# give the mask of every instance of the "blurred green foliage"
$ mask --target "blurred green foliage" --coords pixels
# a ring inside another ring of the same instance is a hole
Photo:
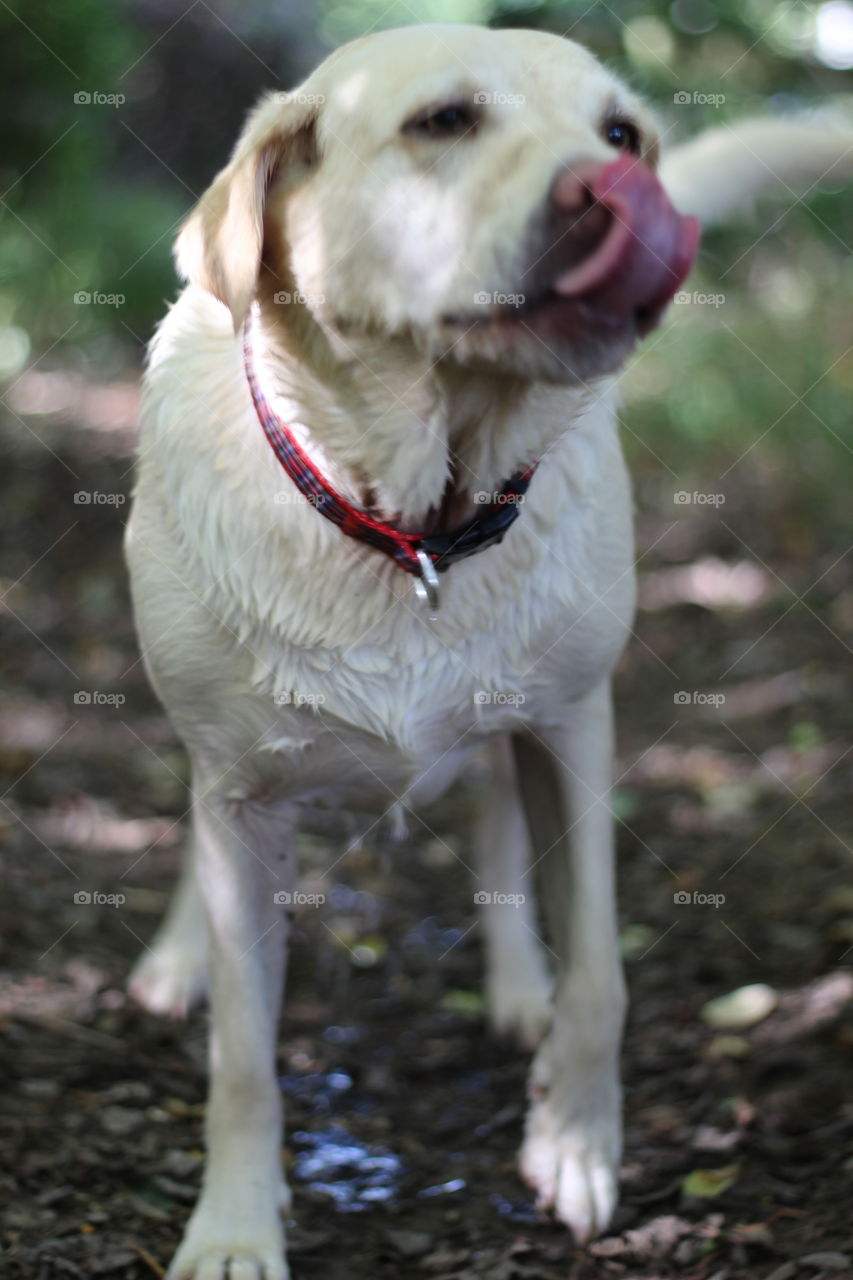
[[[131,342],[133,330],[145,335],[171,286],[166,239],[152,251],[152,242],[173,223],[187,203],[177,184],[140,182],[119,160],[127,135],[119,123],[121,107],[92,100],[96,94],[128,96],[123,76],[146,45],[120,6],[106,7],[97,0],[42,0],[37,8],[19,0],[5,0],[0,10],[0,61],[6,101],[0,150],[0,188],[3,200],[0,245],[0,324],[15,327],[0,345],[0,366],[14,364],[16,333],[25,332],[35,352],[58,341],[102,354],[108,338]],[[74,304],[80,291],[124,295],[123,307]],[[145,269],[132,268],[139,259]]]
[[[161,3],[5,0],[0,7],[0,69],[7,95],[0,160],[2,235],[0,239],[0,374],[50,346],[105,373],[129,347],[145,340],[176,286],[169,255],[174,228],[213,169],[199,172],[198,155],[225,158],[250,94],[276,83],[295,83],[322,49],[372,29],[421,21],[468,21],[546,28],[578,39],[619,70],[656,105],[675,138],[717,121],[821,103],[851,92],[848,73],[825,66],[813,53],[818,4],[767,0],[625,0],[617,5],[581,0],[333,0],[288,11],[291,36],[281,36],[281,4],[211,4],[187,14]],[[806,509],[830,489],[846,512],[846,492],[833,481],[841,467],[849,481],[853,444],[848,407],[853,371],[843,354],[850,345],[850,201],[825,187],[800,202],[764,203],[752,219],[708,235],[692,287],[725,296],[723,304],[673,307],[675,320],[649,340],[627,380],[632,399],[627,443],[639,473],[666,487],[672,474],[712,466],[722,475],[737,456],[765,486],[795,473]],[[673,95],[684,90],[724,96],[722,104],[676,105]],[[124,296],[121,306],[75,304],[78,291]],[[167,95],[193,68],[192,95],[175,103]],[[80,94],[124,95],[119,105],[74,100]],[[229,49],[225,61],[209,54],[216,39]],[[294,23],[305,28],[304,44],[293,45]],[[212,106],[231,100],[234,110],[216,116]]]

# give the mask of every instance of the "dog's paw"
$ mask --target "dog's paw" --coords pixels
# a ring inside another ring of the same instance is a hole
[[[151,1013],[184,1019],[192,1008],[205,998],[207,991],[206,957],[201,947],[170,943],[166,945],[155,946],[140,957],[128,980],[128,992],[134,999]]]
[[[532,1050],[540,1043],[550,1024],[552,1015],[552,982],[542,966],[526,972],[518,971],[490,976],[487,985],[487,1006],[490,1026],[496,1035],[514,1039],[523,1049]]]
[[[264,1252],[256,1247],[243,1249],[236,1246],[222,1246],[204,1252],[183,1257],[183,1248],[179,1251],[166,1274],[166,1280],[289,1280],[289,1272],[283,1256],[274,1252]]]
[[[531,1073],[531,1100],[519,1162],[522,1177],[537,1193],[539,1207],[553,1209],[556,1216],[571,1228],[578,1243],[584,1243],[606,1229],[618,1199],[618,1173],[622,1147],[621,1100],[615,1055],[586,1058],[576,1036],[559,1048],[548,1038],[538,1053]]]
[[[189,1224],[186,1234],[166,1274],[166,1280],[290,1280],[284,1253],[283,1235],[278,1224],[245,1221],[229,1230],[227,1218],[214,1221],[212,1217],[197,1212]]]
[[[520,1155],[520,1167],[523,1179],[536,1191],[538,1207],[552,1209],[557,1217],[570,1227],[578,1243],[585,1243],[606,1229],[617,1203],[618,1192],[619,1138],[618,1127],[594,1117],[579,1118],[572,1122],[560,1122],[544,1107],[534,1107],[528,1120],[527,1134]]]

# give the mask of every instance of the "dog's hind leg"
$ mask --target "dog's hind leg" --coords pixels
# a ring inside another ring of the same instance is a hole
[[[487,1007],[490,1024],[497,1034],[514,1036],[524,1047],[535,1048],[551,1021],[551,983],[536,910],[533,876],[528,874],[530,867],[530,841],[519,792],[510,741],[502,736],[488,744],[492,776],[480,800],[475,832],[478,877],[475,890],[485,942]]]
[[[619,1079],[619,1051],[625,1008],[625,991],[619,952],[615,896],[613,822],[609,799],[612,767],[612,733],[609,682],[605,682],[566,709],[562,724],[536,727],[536,733],[515,739],[519,777],[544,890],[543,899],[554,950],[558,954],[553,1023],[534,1060],[530,1078],[531,1099],[521,1156],[522,1175],[537,1189],[542,1206],[550,1205],[581,1242],[605,1229],[615,1206],[621,1147],[621,1103]]]
[[[151,1012],[176,1018],[185,1017],[189,1010],[205,996],[207,991],[207,946],[205,917],[196,876],[195,857],[195,818],[188,847],[184,853],[180,876],[165,917],[150,945],[140,957],[133,969],[128,981],[128,989],[133,998]]]

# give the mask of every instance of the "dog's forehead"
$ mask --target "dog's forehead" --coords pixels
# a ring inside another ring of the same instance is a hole
[[[627,97],[619,82],[588,50],[568,39],[544,32],[447,24],[404,28],[372,34],[343,47],[321,64],[309,81],[322,96],[327,127],[334,133],[358,120],[359,127],[387,129],[388,121],[450,92],[484,94],[501,103],[510,95],[518,102],[586,101],[591,111],[616,94]]]

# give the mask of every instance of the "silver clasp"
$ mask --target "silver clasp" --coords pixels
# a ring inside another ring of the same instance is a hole
[[[426,552],[419,550],[415,552],[420,572],[419,576],[415,578],[414,587],[417,598],[427,609],[431,620],[435,620],[440,603],[439,586],[439,579],[432,560]]]

